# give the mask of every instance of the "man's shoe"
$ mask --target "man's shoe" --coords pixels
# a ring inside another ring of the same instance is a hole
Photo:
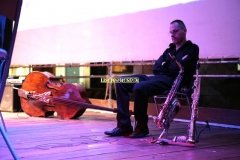
[[[142,138],[148,135],[149,133],[149,131],[148,130],[144,131],[136,130],[131,134],[128,136],[131,138]]]
[[[147,124],[145,123],[137,122],[136,128],[135,129],[133,133],[128,136],[131,138],[142,138],[149,134],[149,129]]]
[[[133,134],[133,130],[132,126],[130,126],[124,129],[117,127],[115,128],[111,131],[107,131],[103,132],[107,135],[112,136],[126,136],[131,134],[132,132]]]

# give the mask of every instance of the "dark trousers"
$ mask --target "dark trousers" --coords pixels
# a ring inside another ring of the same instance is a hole
[[[117,105],[118,110],[117,117],[117,125],[118,127],[122,127],[131,125],[129,110],[129,99],[130,101],[129,93],[133,93],[134,101],[134,115],[137,122],[139,122],[147,124],[148,120],[147,110],[148,102],[148,98],[151,96],[163,93],[165,91],[171,89],[172,85],[173,85],[174,79],[170,77],[163,75],[152,76],[140,75],[134,75],[130,76],[125,76],[125,78],[128,77],[135,77],[139,79],[139,83],[116,83]]]

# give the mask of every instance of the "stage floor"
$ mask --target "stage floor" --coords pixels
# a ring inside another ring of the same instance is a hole
[[[73,160],[85,160],[89,159],[106,160],[130,160],[162,159],[195,160],[202,160],[200,159],[214,160],[223,159],[240,160],[240,129],[236,129],[216,126],[210,126],[210,130],[206,128],[201,134],[199,140],[195,147],[189,147],[178,145],[163,145],[148,143],[153,137],[157,138],[161,132],[156,126],[152,119],[149,119],[149,124],[150,134],[146,137],[138,139],[133,139],[122,137],[109,137],[103,134],[104,131],[113,129],[116,125],[115,114],[107,112],[94,111],[88,109],[79,119],[73,120],[63,120],[57,117],[45,118],[30,117],[22,112],[18,113],[2,112],[7,129],[7,135],[20,160],[62,160],[66,159]],[[168,138],[171,139],[175,136],[187,136],[188,123],[185,122],[173,121],[170,128]],[[0,139],[0,160],[9,160],[13,159],[11,153],[2,136]],[[200,132],[206,125],[204,124],[197,124],[197,131]]]

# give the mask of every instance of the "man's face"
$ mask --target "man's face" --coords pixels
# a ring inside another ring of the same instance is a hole
[[[170,28],[169,32],[171,36],[172,40],[173,43],[177,45],[177,44],[181,44],[186,38],[186,29],[181,28],[178,24],[179,23],[172,23],[174,24],[170,24]]]

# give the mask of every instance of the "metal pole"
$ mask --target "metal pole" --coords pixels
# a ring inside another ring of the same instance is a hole
[[[109,85],[108,90],[109,88],[109,93],[108,106],[109,108],[113,108],[112,101],[112,82],[110,81],[111,82],[107,85]],[[109,78],[112,79],[112,62],[110,62],[109,71]]]
[[[3,130],[1,124],[0,126],[0,130],[3,137],[11,153],[15,160],[18,160],[19,159],[16,153],[9,140],[4,130],[4,128]]]
[[[199,75],[199,77],[204,78],[240,78],[240,75]],[[194,74],[194,76],[195,76],[195,75]]]

